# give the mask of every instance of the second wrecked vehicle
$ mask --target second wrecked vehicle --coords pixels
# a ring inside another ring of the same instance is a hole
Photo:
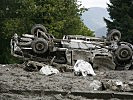
[[[15,33],[11,40],[11,54],[16,57],[21,58],[25,60],[30,60],[42,62],[46,62],[53,61],[57,63],[67,64],[74,65],[77,60],[81,59],[91,63],[93,66],[93,68],[97,68],[102,67],[112,69],[130,69],[132,65],[133,55],[133,48],[132,44],[125,42],[120,42],[121,37],[121,33],[118,30],[114,29],[110,31],[107,35],[106,39],[104,38],[89,37],[85,36],[75,35],[67,35],[62,38],[64,39],[56,39],[53,35],[49,34],[48,34],[46,29],[43,25],[37,24],[31,29],[31,34],[22,34],[22,36],[19,36]]]

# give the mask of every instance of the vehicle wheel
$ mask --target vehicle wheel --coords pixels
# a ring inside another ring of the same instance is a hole
[[[32,28],[31,30],[31,34],[36,36],[38,34],[36,34],[38,29],[46,33],[47,33],[47,31],[45,27],[43,25],[39,24],[35,24]]]
[[[48,44],[46,40],[42,38],[38,38],[34,40],[31,45],[32,48],[34,53],[41,54],[45,53],[48,49]]]
[[[115,55],[118,60],[122,61],[126,61],[131,59],[133,53],[131,48],[127,45],[122,45],[119,47],[118,48],[115,52]]]
[[[119,31],[115,29],[111,30],[110,32],[108,32],[107,36],[107,40],[110,41],[120,41],[121,37],[121,35],[120,31]]]

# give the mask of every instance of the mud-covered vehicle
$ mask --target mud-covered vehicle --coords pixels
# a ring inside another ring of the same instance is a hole
[[[53,61],[57,63],[74,65],[75,62],[79,59],[81,59],[90,62],[93,66],[95,68],[103,67],[113,69],[130,69],[132,65],[133,48],[132,44],[125,42],[120,42],[121,37],[121,33],[118,30],[114,29],[112,30],[108,33],[106,38],[100,38],[92,37],[77,35],[67,35],[62,38],[64,39],[56,39],[53,35],[49,34],[48,35],[46,28],[42,25],[38,24],[34,26],[33,26],[31,30],[31,34],[22,34],[22,36],[19,36],[15,33],[11,40],[11,54],[16,57],[21,58],[25,60],[30,60],[42,62],[48,62]]]

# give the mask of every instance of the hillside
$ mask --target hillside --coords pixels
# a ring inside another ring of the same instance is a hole
[[[94,31],[95,31],[96,35],[96,36],[100,36],[104,35],[105,36],[107,28],[106,30],[106,24],[103,19],[105,16],[105,18],[109,18],[109,16],[108,11],[104,8],[97,7],[93,7],[88,10],[89,11],[84,12],[81,18],[87,27]],[[100,33],[99,31],[100,29]]]

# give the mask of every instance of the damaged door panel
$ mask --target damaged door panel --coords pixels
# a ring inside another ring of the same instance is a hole
[[[45,62],[49,62],[52,60],[57,63],[68,64],[74,65],[75,64],[77,60],[81,59],[86,61],[92,63],[93,67],[95,68],[103,66],[108,68],[111,69],[128,69],[132,66],[133,54],[133,48],[132,44],[120,41],[121,37],[121,33],[118,30],[114,29],[110,31],[107,35],[106,39],[104,38],[100,38],[92,37],[77,35],[66,35],[61,39],[56,39],[53,35],[49,34],[48,34],[46,29],[43,25],[39,24],[33,26],[31,30],[31,34],[23,34],[19,36],[15,33],[11,40],[11,54],[16,57],[21,58],[25,60],[29,60]]]

